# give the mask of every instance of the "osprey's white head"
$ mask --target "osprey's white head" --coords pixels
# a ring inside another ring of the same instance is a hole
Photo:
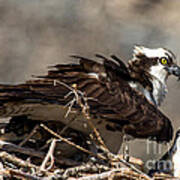
[[[133,87],[141,91],[145,95],[147,99],[151,101],[153,104],[158,105],[162,102],[167,92],[166,82],[169,75],[172,74],[176,76],[180,76],[180,67],[177,66],[176,62],[176,58],[175,56],[170,50],[163,48],[152,49],[141,46],[135,46],[134,49],[133,58],[129,62],[130,73],[131,73],[133,78],[137,79],[137,82],[132,82],[130,83],[131,87]]]

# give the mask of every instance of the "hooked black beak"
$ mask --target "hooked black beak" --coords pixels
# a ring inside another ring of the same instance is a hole
[[[166,67],[166,69],[169,73],[174,75],[180,78],[180,67],[177,65],[175,64],[170,67]]]

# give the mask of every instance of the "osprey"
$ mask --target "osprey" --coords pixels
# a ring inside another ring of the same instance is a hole
[[[27,116],[29,119],[43,121],[58,121],[67,125],[72,128],[87,134],[93,131],[87,124],[85,118],[81,112],[79,104],[74,99],[74,95],[73,90],[75,89],[86,98],[89,109],[90,118],[95,127],[98,129],[106,144],[112,152],[117,152],[122,142],[122,138],[125,133],[136,138],[149,138],[156,139],[156,142],[171,141],[173,133],[173,128],[170,121],[158,108],[167,93],[167,88],[166,83],[168,76],[172,74],[176,76],[180,77],[180,67],[177,66],[174,54],[165,48],[151,49],[141,46],[135,46],[133,56],[126,66],[118,57],[112,55],[109,59],[101,55],[96,55],[102,62],[78,56],[71,56],[80,62],[76,64],[60,64],[50,67],[54,69],[49,70],[47,75],[38,77],[38,79],[30,80],[23,84],[13,85],[0,85],[0,118],[10,117]],[[67,110],[71,111],[65,119]],[[76,111],[76,114],[71,112]]]

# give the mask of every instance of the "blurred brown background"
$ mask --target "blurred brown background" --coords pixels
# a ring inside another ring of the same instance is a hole
[[[125,61],[132,57],[133,44],[141,44],[150,47],[166,47],[170,49],[177,55],[177,59],[180,58],[180,45],[179,41],[180,27],[180,0],[169,1],[165,0],[128,0],[124,1],[120,0],[29,0],[0,0],[0,83],[13,83],[22,82],[30,78],[32,74],[44,74],[47,66],[54,64],[71,61],[69,55],[74,54],[78,54],[91,57],[96,53],[102,53],[106,55],[116,54]],[[179,90],[180,86],[180,82],[177,82],[175,78],[170,78],[168,82],[169,89],[169,93],[161,108],[172,120],[174,126],[176,130],[180,125],[180,94]],[[142,141],[138,141],[132,144],[131,152],[136,155],[145,159],[151,158],[152,155],[147,155],[146,150],[146,144]]]

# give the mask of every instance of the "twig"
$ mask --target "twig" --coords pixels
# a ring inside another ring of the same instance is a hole
[[[54,80],[54,86],[57,86],[55,85],[60,84],[64,86],[68,89],[71,91],[63,97],[65,98],[65,99],[69,97],[70,95],[74,93],[74,89],[68,85],[63,82],[56,80]],[[64,106],[69,108],[68,109],[65,115],[65,117],[66,119],[71,111],[72,113],[72,108],[75,102],[76,102],[78,98],[79,97],[75,95],[75,99],[74,97],[69,103]]]
[[[90,180],[94,179],[92,180],[107,179],[117,179],[115,178],[119,179],[126,178],[137,180],[138,179],[145,180],[149,180],[149,177],[148,179],[144,176],[135,172],[130,170],[131,169],[126,168],[123,168],[119,169],[113,169],[109,171],[101,173],[95,174],[92,175],[79,178],[77,179],[80,180]]]
[[[47,171],[43,171],[38,167],[40,166],[37,166],[27,161],[25,161],[17,157],[6,152],[0,152],[0,157],[2,160],[2,161],[6,162],[10,162],[15,165],[17,166],[31,169],[32,168],[36,170],[36,172],[41,172],[46,175],[48,176],[52,175],[52,173],[46,170]]]
[[[53,154],[56,146],[56,141],[58,140],[54,139],[53,139],[50,146],[47,154],[42,163],[40,168],[41,170],[45,170],[46,169],[46,165],[49,160],[51,161],[50,166],[47,168],[48,170],[51,169],[54,163],[54,158]]]
[[[17,145],[15,145],[11,143],[0,140],[0,149],[5,151],[12,152],[17,152],[28,155],[42,158],[46,155],[42,152],[36,151],[30,148],[24,148]]]
[[[36,151],[32,149],[28,148],[23,148],[18,146],[11,143],[5,142],[0,140],[0,149],[4,150],[5,151],[12,152],[16,152],[28,155],[37,157],[43,159],[44,159],[45,155],[45,153],[44,152]],[[70,166],[71,165],[76,165],[80,164],[75,161],[61,157],[63,158],[59,159],[55,158],[56,161],[61,164]],[[4,151],[3,153],[5,153]]]
[[[91,163],[86,163],[88,164],[84,164],[80,166],[76,166],[76,167],[66,169],[64,173],[62,174],[62,178],[66,179],[66,178],[75,176],[80,175],[83,173],[95,173],[100,172],[98,173],[110,170],[110,168],[108,166],[102,165],[97,164],[95,165]]]
[[[164,179],[167,180],[180,180],[180,178],[174,177],[173,176],[169,174],[159,173],[155,173],[153,177],[153,180],[160,180]]]
[[[134,164],[135,165],[139,165],[137,166],[143,167],[144,164],[142,160],[138,158],[135,158],[131,156],[130,155],[129,160],[128,162]],[[123,159],[123,155],[118,155],[120,159]]]
[[[146,174],[140,170],[138,169],[134,166],[123,159],[120,159],[118,155],[116,156],[115,157],[116,162],[118,160],[122,163],[128,167],[132,170],[146,178],[146,180],[151,180],[151,178]]]
[[[39,169],[39,167],[27,161],[21,160],[23,159],[18,158],[13,155],[10,154],[6,152],[0,152],[0,158],[4,161],[12,162],[14,164],[21,167],[32,168]]]
[[[7,176],[11,178],[13,177],[29,180],[42,180],[42,178],[32,175],[31,175],[28,173],[23,172],[21,171],[8,168],[4,171],[1,171],[0,173],[2,173],[2,174]]]
[[[61,140],[70,145],[80,150],[81,151],[90,155],[101,159],[106,160],[106,157],[105,157],[100,154],[96,154],[78,145],[77,145],[74,143],[70,141],[65,138],[64,138],[60,135],[56,133],[43,124],[40,124],[41,128],[42,127],[50,133]]]
[[[102,145],[105,150],[109,152],[108,148],[107,147],[101,137],[100,134],[95,127],[92,122],[89,114],[89,107],[87,101],[90,99],[95,99],[92,97],[85,97],[83,92],[77,89],[77,84],[73,84],[71,88],[69,85],[68,85],[60,81],[57,81],[57,80],[53,83],[58,83],[64,86],[70,90],[70,92],[64,97],[66,98],[70,96],[72,94],[74,94],[74,98],[65,106],[68,106],[68,110],[65,116],[66,117],[68,116],[70,112],[72,112],[71,110],[75,102],[82,108],[82,113],[84,114],[88,121],[88,123],[90,127],[93,131],[100,145]],[[83,103],[84,101],[85,103],[84,105]],[[82,101],[83,99],[83,102]]]
[[[39,128],[39,124],[37,124],[26,138],[20,143],[19,142],[19,146],[23,146],[32,136],[36,133],[38,128]]]
[[[89,106],[87,102],[87,98],[83,96],[82,98],[84,99],[85,104],[82,103],[82,101],[79,101],[79,105],[81,106],[82,110],[82,112],[88,121],[88,123],[90,127],[93,131],[100,145],[102,145],[105,150],[109,152],[109,150],[102,139],[99,132],[94,125],[91,120],[90,114],[89,111]]]

